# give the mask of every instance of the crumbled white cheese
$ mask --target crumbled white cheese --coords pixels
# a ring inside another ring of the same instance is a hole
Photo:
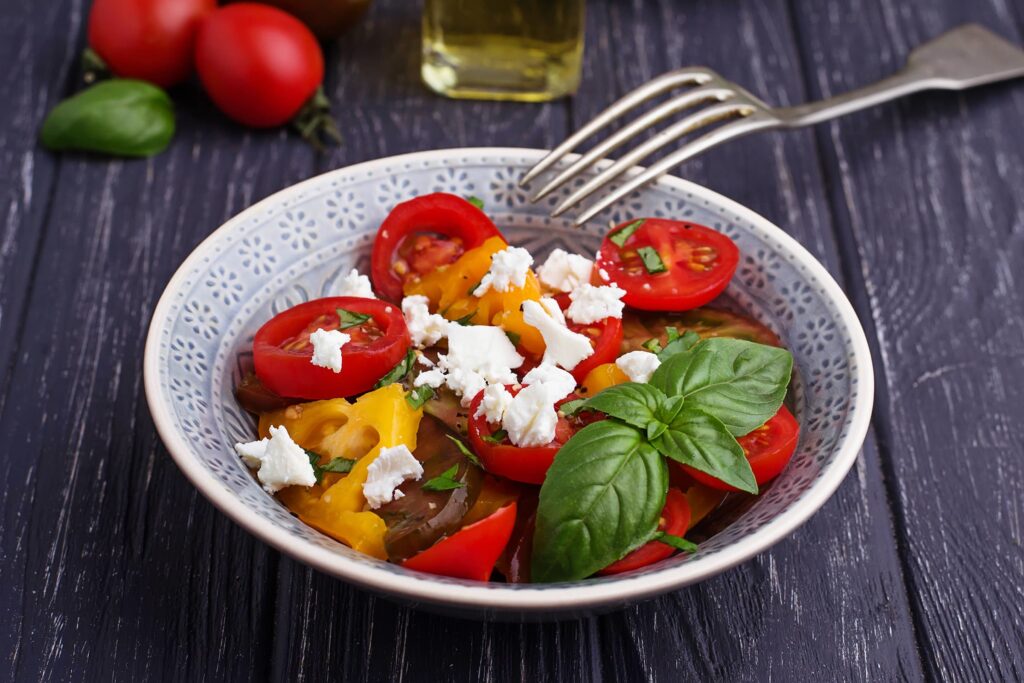
[[[338,296],[343,296],[367,298],[371,299],[375,298],[371,283],[368,277],[359,273],[357,269],[352,269],[346,277],[342,281],[338,291]]]
[[[306,452],[292,440],[286,428],[282,426],[270,426],[270,437],[255,442],[235,444],[235,449],[250,468],[258,468],[257,477],[269,493],[274,493],[282,488],[293,485],[312,486],[316,483],[316,476]]]
[[[414,345],[418,347],[432,346],[446,336],[451,323],[440,315],[429,313],[429,301],[426,296],[418,295],[404,297],[401,305],[403,314]]]
[[[520,287],[524,286],[529,269],[533,262],[533,258],[527,250],[519,247],[509,247],[493,254],[491,264],[489,269],[472,293],[476,296],[482,296],[491,288],[499,292],[506,292],[515,287]]]
[[[625,290],[615,286],[593,286],[589,284],[584,284],[569,294],[571,302],[566,312],[566,316],[571,320],[579,324],[589,324],[598,322],[607,318],[621,318],[624,304],[621,300],[626,294]]]
[[[484,416],[489,424],[499,424],[501,423],[505,413],[513,399],[512,395],[500,384],[493,384],[488,386],[484,389],[483,398],[476,411],[475,417],[479,417]]]
[[[649,381],[653,373],[657,370],[661,363],[659,358],[654,353],[639,350],[627,353],[619,357],[616,361],[616,365],[634,382],[644,383]]]
[[[408,479],[419,480],[423,474],[422,464],[415,458],[406,445],[402,444],[397,446],[383,448],[367,469],[367,478],[362,487],[363,494],[371,508],[375,509],[402,496],[401,492],[394,490]]]
[[[311,334],[309,339],[313,347],[311,362],[313,365],[329,369],[336,373],[340,373],[342,366],[342,347],[349,342],[351,338],[348,334],[335,330],[328,331],[321,328]]]
[[[462,397],[462,406],[468,406],[474,397],[488,385],[497,384],[511,384],[517,381],[514,371],[525,361],[516,351],[515,347],[500,327],[475,325],[465,326],[454,324],[448,328],[448,354],[438,356],[437,369],[422,373],[414,383],[418,386],[425,384],[436,388],[443,382],[458,395]]]
[[[554,440],[558,417],[555,407],[557,390],[549,384],[540,383],[527,386],[516,395],[505,412],[502,424],[513,444],[520,447],[538,446],[547,444]]]
[[[592,355],[593,351],[590,341],[586,336],[572,331],[566,326],[564,317],[554,301],[549,299],[540,302],[529,300],[524,302],[522,308],[524,321],[540,331],[546,346],[543,362],[556,364],[570,371],[584,359]]]
[[[431,368],[435,367],[435,362],[421,352],[416,352],[416,362],[424,367]]]
[[[523,384],[530,385],[545,384],[552,389],[555,401],[560,400],[574,391],[576,387],[576,379],[568,372],[549,363],[542,363],[527,373],[523,378]]]
[[[599,276],[602,280],[606,282],[610,280],[610,277],[608,273],[605,269],[601,268],[598,272]]]
[[[543,284],[553,289],[564,292],[570,292],[581,285],[589,282],[593,266],[593,262],[581,255],[569,253],[557,247],[551,253],[543,265],[538,268],[537,273],[540,280]]]

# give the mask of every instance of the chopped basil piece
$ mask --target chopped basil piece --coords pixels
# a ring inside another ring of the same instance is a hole
[[[467,295],[469,296],[473,296],[475,291],[480,285],[482,281],[481,279],[480,281],[478,281],[467,290]]]
[[[479,198],[474,196],[465,197],[466,201],[482,211],[485,205],[483,201]]]
[[[459,439],[447,433],[447,438],[451,440],[457,447],[460,452],[473,464],[482,467],[482,465],[475,453]]]
[[[400,381],[405,378],[413,366],[415,359],[415,352],[410,348],[403,359],[390,371],[379,380],[372,388],[378,389]]]
[[[670,343],[681,337],[678,329],[674,326],[666,326],[665,330],[667,337],[667,341]]]
[[[630,223],[608,237],[608,239],[619,247],[622,248],[627,240],[644,224],[645,219],[639,219]]]
[[[343,330],[360,325],[371,319],[372,315],[358,313],[344,309],[338,308],[336,311],[340,321],[339,330]]]
[[[463,326],[468,326],[472,324],[471,322],[477,313],[478,309],[454,321],[456,323]]]
[[[655,354],[659,353],[663,349],[658,338],[651,338],[642,344],[642,347],[648,351]]]
[[[319,464],[321,457],[317,452],[305,449],[306,454],[313,469],[317,485],[322,482],[323,474],[328,472],[344,474],[350,472],[356,461],[352,459],[337,457],[332,459],[322,466]]]
[[[507,331],[505,333],[514,346],[518,346],[521,339],[521,335],[515,332]]]
[[[458,471],[458,464],[451,467],[440,475],[429,480],[423,484],[422,489],[428,491],[443,491],[456,489],[465,487],[466,484],[455,479]]]
[[[483,436],[482,439],[486,442],[493,444],[502,444],[508,435],[505,429],[497,429],[489,435]]]
[[[580,398],[568,401],[562,403],[558,410],[563,416],[570,417],[578,413],[587,401],[587,399]]]
[[[414,409],[422,407],[425,403],[433,398],[435,394],[435,390],[431,386],[424,385],[415,388],[406,396],[406,400],[410,407]]]
[[[645,267],[649,274],[654,274],[666,272],[667,268],[656,249],[649,246],[645,246],[637,249],[637,253],[640,257]]]
[[[661,542],[683,552],[695,552],[699,549],[698,545],[681,537],[662,532],[658,532],[655,536],[653,540]]]

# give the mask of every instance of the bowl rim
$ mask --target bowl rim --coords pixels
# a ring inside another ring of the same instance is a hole
[[[402,162],[429,162],[450,157],[517,156],[539,161],[549,150],[508,147],[468,147],[438,149],[384,157],[328,171],[277,191],[227,220],[196,246],[171,277],[155,307],[146,339],[143,364],[145,393],[154,424],[169,453],[189,481],[221,511],[254,536],[309,566],[368,590],[417,603],[457,609],[554,613],[597,608],[635,602],[710,578],[761,553],[793,532],[829,499],[854,465],[870,425],[874,396],[874,371],[867,339],[853,307],[834,278],[810,252],[786,232],[752,210],[705,187],[671,175],[662,176],[655,184],[671,187],[716,204],[744,220],[758,224],[816,278],[849,332],[857,367],[852,379],[860,387],[850,412],[851,417],[845,438],[837,446],[839,452],[829,470],[787,511],[763,525],[743,541],[723,548],[699,564],[683,564],[636,577],[625,576],[562,587],[558,584],[478,584],[437,579],[417,572],[397,572],[360,563],[298,538],[252,510],[202,466],[189,445],[175,429],[172,411],[162,400],[158,375],[162,361],[159,338],[177,290],[222,233],[226,233],[267,207],[334,174],[372,172]]]

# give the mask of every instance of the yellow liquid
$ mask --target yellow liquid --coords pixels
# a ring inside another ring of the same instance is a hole
[[[531,101],[544,101],[572,93],[578,87],[583,50],[584,0],[426,0],[423,18],[423,49],[422,78],[436,92],[450,97]]]

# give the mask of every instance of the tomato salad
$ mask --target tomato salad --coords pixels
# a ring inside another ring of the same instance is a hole
[[[254,372],[237,386],[238,401],[259,419],[259,440],[235,446],[260,483],[306,523],[361,552],[417,571],[478,581],[561,582],[637,571],[680,553],[697,553],[702,523],[737,500],[755,496],[784,469],[797,447],[799,424],[785,404],[793,358],[766,326],[714,304],[736,271],[740,252],[729,237],[705,226],[659,218],[638,218],[610,228],[595,259],[557,249],[536,267],[529,251],[509,245],[476,201],[438,192],[398,204],[379,228],[372,254],[372,280],[353,269],[332,296],[297,305],[269,319],[253,338]]]

